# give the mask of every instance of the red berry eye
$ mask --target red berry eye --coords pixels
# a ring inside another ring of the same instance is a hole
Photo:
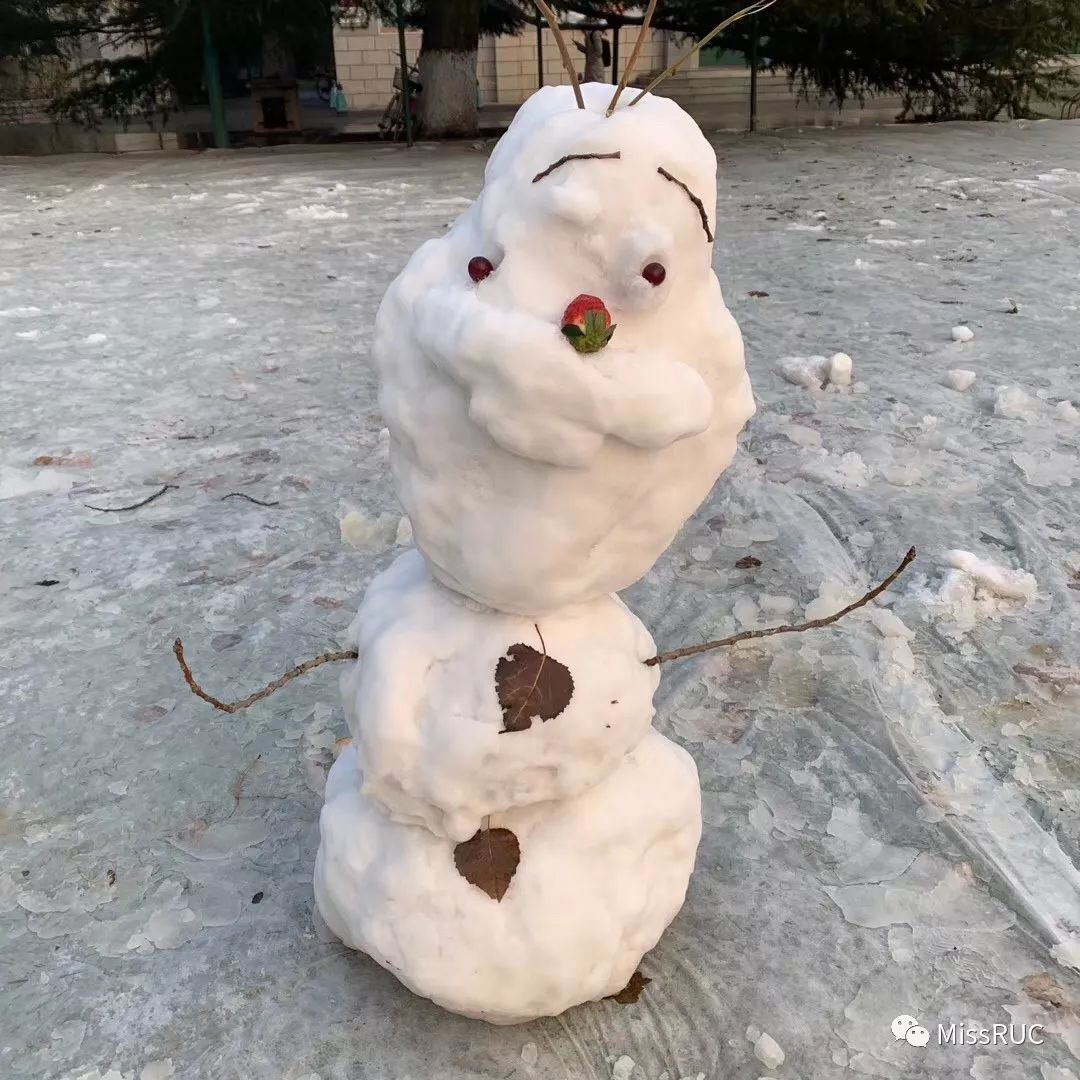
[[[646,265],[642,272],[642,276],[647,282],[655,287],[661,285],[664,281],[666,277],[666,270],[664,266],[657,262],[653,262]]]
[[[487,258],[483,256],[475,256],[468,262],[468,272],[470,277],[474,282],[478,283],[484,280],[494,271],[494,267],[491,261]]]

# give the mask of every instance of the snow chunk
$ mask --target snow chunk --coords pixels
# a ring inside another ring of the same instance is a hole
[[[754,1045],[754,1055],[767,1069],[774,1070],[780,1067],[785,1062],[785,1053],[776,1041],[767,1032],[761,1032]]]
[[[361,550],[382,550],[390,545],[391,537],[395,538],[401,530],[401,524],[392,513],[385,512],[374,518],[359,510],[350,510],[339,522],[340,536],[343,543]]]
[[[306,204],[296,207],[287,209],[286,214],[289,218],[306,221],[323,221],[348,218],[348,212],[344,210],[337,210],[322,204]]]
[[[996,388],[994,393],[993,410],[996,416],[1006,418],[1030,420],[1034,418],[1034,402],[1021,387],[1014,385],[1001,385]]]
[[[955,549],[945,553],[944,557],[947,564],[970,575],[978,585],[993,595],[1003,599],[1028,600],[1037,594],[1037,582],[1034,576],[1026,571],[1003,568],[970,552]]]
[[[829,384],[840,386],[850,386],[852,381],[852,369],[853,363],[852,359],[847,353],[837,352],[829,359],[827,376]]]
[[[1019,451],[1013,453],[1012,460],[1023,472],[1028,483],[1035,488],[1070,487],[1074,480],[1080,477],[1080,464],[1076,459],[1076,455],[1068,455],[1050,450],[1031,453]]]
[[[413,538],[413,531],[411,523],[408,517],[403,515],[400,519],[398,523],[395,535],[395,546],[408,546],[412,544]]]
[[[171,1080],[175,1075],[175,1070],[171,1057],[149,1063],[142,1068],[139,1074],[139,1080]]]
[[[633,1059],[626,1055],[622,1055],[613,1063],[612,1070],[612,1080],[631,1080],[632,1074],[635,1067],[636,1063]]]
[[[789,383],[809,389],[822,389],[827,381],[829,359],[826,356],[790,356],[782,358],[778,363],[778,370]]]
[[[977,374],[973,371],[965,369],[953,369],[947,372],[943,382],[947,387],[960,392],[966,391],[974,382]]]
[[[899,638],[905,640],[911,640],[914,636],[914,631],[907,627],[899,617],[887,609],[875,605],[868,608],[869,619],[875,627],[884,638]]]
[[[1073,423],[1080,421],[1080,411],[1068,400],[1061,400],[1055,407],[1054,411],[1058,418],[1065,421]]]
[[[973,331],[967,325],[957,325],[952,328],[951,335],[953,341],[962,343],[971,341],[975,336]]]
[[[533,1042],[526,1042],[522,1048],[521,1053],[522,1062],[528,1067],[532,1067],[536,1065],[538,1061],[539,1053],[537,1045]]]
[[[800,474],[805,477],[825,483],[843,490],[852,490],[865,486],[871,475],[870,469],[858,453],[849,451],[838,458],[825,451],[822,456],[808,460],[803,464]]]

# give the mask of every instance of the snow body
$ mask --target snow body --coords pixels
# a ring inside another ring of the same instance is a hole
[[[577,109],[569,87],[543,87],[523,105],[488,161],[482,193],[446,234],[421,246],[388,290],[377,315],[374,350],[397,490],[413,525],[417,544],[438,580],[490,607],[531,617],[625,588],[646,573],[734,456],[737,436],[754,409],[738,328],[726,307],[711,263],[716,222],[716,155],[692,119],[671,100],[650,96],[605,118],[611,87],[586,84],[586,110]],[[618,326],[610,344],[598,354],[579,356],[559,332],[560,316],[570,300],[583,292],[603,299]],[[496,270],[477,285],[466,271],[471,257],[490,258]],[[640,276],[651,261],[664,265],[667,278],[656,288]],[[618,158],[578,160],[550,168],[569,154],[619,154]]]
[[[327,925],[346,945],[364,951],[414,991],[453,1011],[501,1025],[522,1022],[620,991],[682,905],[701,832],[700,795],[695,765],[686,752],[653,730],[606,779],[576,798],[518,808],[492,818],[492,828],[511,828],[520,843],[521,862],[500,903],[456,872],[453,842],[422,827],[396,823],[362,793],[355,749],[350,747],[335,763],[328,777],[315,875],[316,902]]]
[[[484,609],[433,580],[418,552],[409,550],[371,584],[348,635],[361,657],[341,678],[345,710],[364,776],[364,794],[398,821],[423,825],[458,842],[469,838],[488,816],[516,806],[577,795],[609,774],[649,731],[660,668],[643,663],[656,652],[653,640],[639,620],[613,595],[561,610],[539,622]],[[548,721],[534,718],[528,730],[506,732],[496,689],[496,665],[515,643],[524,643],[568,667],[574,690],[566,709]]]

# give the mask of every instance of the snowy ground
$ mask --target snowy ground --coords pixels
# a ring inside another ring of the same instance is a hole
[[[750,1038],[766,1030],[788,1054],[780,1078],[1066,1080],[1080,1074],[1080,958],[1080,745],[1080,416],[1060,402],[1080,399],[1080,125],[1041,123],[722,137],[717,269],[744,332],[759,408],[737,463],[652,574],[626,596],[664,649],[761,622],[828,613],[891,568],[911,543],[920,555],[886,607],[852,616],[838,627],[665,666],[657,725],[696,755],[705,791],[705,834],[687,906],[642,970],[654,980],[637,1006],[604,1002],[521,1028],[495,1029],[442,1013],[313,927],[311,881],[322,777],[343,726],[334,673],[324,669],[235,717],[215,713],[185,690],[169,647],[178,633],[208,687],[236,697],[338,641],[367,582],[393,558],[398,519],[365,352],[379,295],[416,244],[444,227],[478,189],[487,146],[239,152],[220,156],[0,160],[0,517],[2,532],[0,827],[0,1076],[98,1078],[580,1078],[750,1080],[765,1073]],[[936,1025],[1009,1023],[1046,1024],[1041,1046],[936,1046]],[[781,359],[841,351],[854,357],[854,389],[805,388],[779,374]],[[1010,600],[1001,580],[947,565],[951,548],[1035,575],[1037,594]],[[926,1049],[892,1039],[889,1023],[907,1012],[932,1031]],[[942,385],[954,368],[976,373],[967,391]],[[167,484],[176,485],[140,510],[98,512],[138,501]]]

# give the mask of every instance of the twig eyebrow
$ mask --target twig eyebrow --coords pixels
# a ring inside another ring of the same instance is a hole
[[[587,153],[566,155],[554,162],[534,177],[531,182],[535,183],[547,176],[563,165],[571,161],[578,160],[603,159],[621,159],[621,151],[616,151],[609,153]]]
[[[682,188],[698,210],[703,228],[709,243],[713,243],[714,237],[710,228],[706,211],[702,200],[692,192],[686,184],[674,176],[662,167],[658,167],[657,172],[667,180]]]

